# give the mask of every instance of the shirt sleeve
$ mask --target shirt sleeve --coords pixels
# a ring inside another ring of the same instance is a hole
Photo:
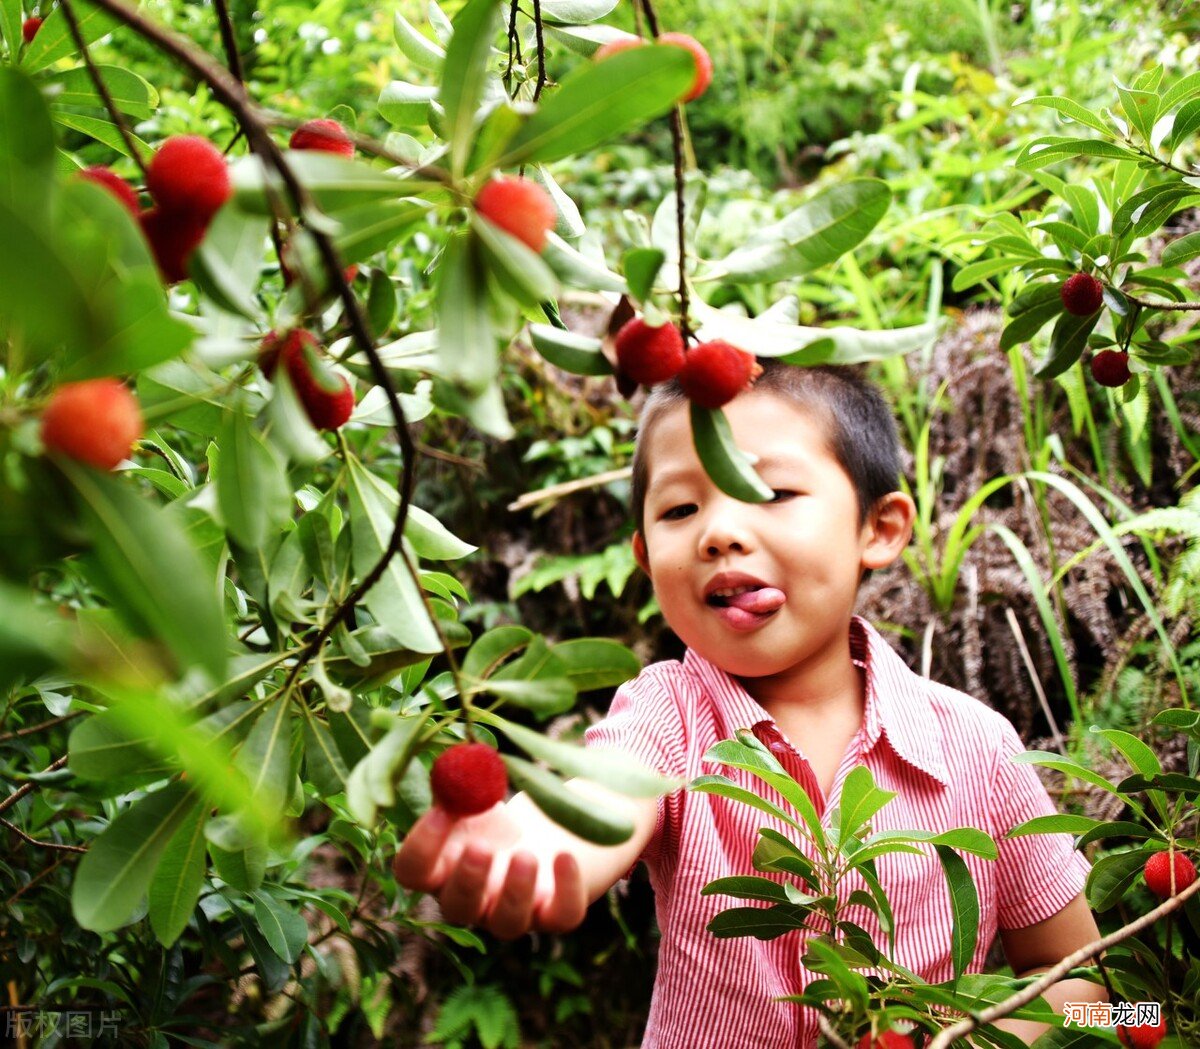
[[[684,733],[680,707],[669,681],[647,668],[638,677],[619,686],[605,718],[585,731],[585,746],[621,750],[665,776],[681,779],[685,778]],[[640,858],[649,862],[660,854],[678,806],[674,803],[680,792],[658,797],[656,826]]]
[[[994,781],[994,836],[998,846],[997,893],[997,922],[1000,929],[1022,928],[1049,918],[1060,911],[1083,890],[1090,865],[1085,857],[1073,848],[1072,837],[1069,833],[1033,834],[1011,839],[1004,837],[1010,829],[1035,817],[1054,814],[1058,811],[1032,765],[1013,763],[1012,757],[1026,750],[1012,725],[1004,722]]]

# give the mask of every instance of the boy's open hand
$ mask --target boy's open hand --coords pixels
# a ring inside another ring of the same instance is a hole
[[[523,839],[522,829],[503,803],[477,816],[456,818],[436,805],[415,823],[392,862],[397,880],[407,888],[436,895],[446,920],[455,924],[480,926],[501,939],[514,939],[530,931],[565,932],[581,924],[588,903],[578,861],[568,852],[538,851]]]

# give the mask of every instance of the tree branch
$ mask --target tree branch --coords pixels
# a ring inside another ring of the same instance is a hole
[[[0,801],[0,813],[8,810],[18,801],[33,791],[38,785],[36,781],[29,780],[6,798]],[[45,768],[42,773],[55,771],[63,767],[68,762],[68,755],[64,755]]]
[[[1190,898],[1200,893],[1200,880],[1129,924],[1067,956],[1040,976],[1036,981],[1002,1001],[978,1013],[972,1015],[939,1032],[927,1049],[947,1049],[953,1041],[984,1025],[1009,1015],[1022,1006],[1032,1001],[1072,969],[1109,948],[1129,938],[1180,907]]]

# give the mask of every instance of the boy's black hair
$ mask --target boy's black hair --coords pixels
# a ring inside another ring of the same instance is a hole
[[[823,417],[832,454],[850,478],[856,494],[860,526],[866,523],[870,512],[880,498],[900,488],[901,462],[899,439],[892,412],[877,386],[849,366],[800,367],[765,358],[758,360],[764,371],[755,381],[752,391],[776,394]],[[676,379],[653,387],[642,407],[636,440],[631,487],[631,501],[636,530],[644,536],[644,510],[649,470],[647,450],[649,436],[659,418],[674,405],[687,404],[687,398]]]

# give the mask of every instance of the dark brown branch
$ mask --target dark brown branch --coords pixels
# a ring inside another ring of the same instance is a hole
[[[313,640],[305,646],[283,685],[285,693],[294,683],[302,668],[314,658],[336,627],[349,617],[355,606],[381,577],[395,555],[400,557],[414,580],[418,579],[402,548],[403,533],[415,481],[415,454],[401,403],[371,337],[361,307],[343,275],[344,268],[329,237],[318,228],[309,228],[331,283],[337,290],[355,343],[367,356],[376,383],[383,389],[396,424],[403,465],[400,475],[400,504],[388,545],[376,565],[326,621]],[[120,0],[93,0],[99,6],[164,50],[209,84],[216,98],[230,109],[244,129],[250,149],[279,174],[290,197],[296,214],[303,215],[315,207],[307,192],[295,176],[240,83],[228,71],[210,61],[196,46],[149,21]],[[457,684],[457,666],[435,615],[428,612]],[[430,606],[422,588],[417,586],[427,610]]]
[[[533,98],[536,103],[539,99],[546,83],[545,56],[540,0],[533,0],[534,16],[538,62],[538,76]]]
[[[214,0],[214,5],[217,13],[219,27],[231,74],[237,80],[244,83],[244,73],[240,55],[237,46],[234,29],[229,14],[227,0]]]
[[[75,711],[66,715],[0,735],[0,742],[3,742],[32,735],[69,721],[81,715],[83,711]]]
[[[70,853],[84,853],[88,852],[87,847],[61,844],[35,839],[6,819],[0,818],[0,824],[13,832],[24,841],[33,846]]]
[[[504,76],[506,92],[513,98],[511,82],[514,61],[522,62],[519,35],[517,29],[517,19],[519,0],[512,0],[509,13],[508,34],[508,62]]]
[[[141,172],[144,181],[146,175],[146,166],[122,114],[117,108],[109,90],[93,61],[86,42],[83,37],[72,5],[71,0],[63,0],[60,4],[73,39],[82,56],[89,75],[106,108],[125,144],[130,156]]]
[[[36,781],[29,780],[6,798],[0,801],[0,812],[8,811],[18,801],[33,791],[38,785]],[[68,755],[64,755],[45,768],[42,773],[55,771],[62,768],[68,762]]]

